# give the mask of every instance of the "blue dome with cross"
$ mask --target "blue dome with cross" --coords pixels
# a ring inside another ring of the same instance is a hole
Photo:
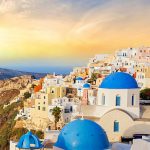
[[[83,86],[83,88],[87,88],[85,89],[91,88],[91,85],[89,83],[85,83]]]
[[[77,76],[76,80],[80,81],[84,79],[82,77],[78,77]]]
[[[102,82],[99,87],[99,88],[114,89],[133,89],[138,88],[138,85],[136,81],[130,74],[122,72],[115,72],[117,73],[113,73],[107,76]]]
[[[78,119],[73,121],[68,124],[62,129],[57,141],[54,146],[65,150],[101,150],[108,149],[110,145],[106,134],[102,127],[96,123],[90,120],[84,119]]]
[[[28,132],[21,137],[16,147],[20,149],[39,149],[43,148],[43,146],[39,140],[39,138],[35,135],[31,133],[33,132],[30,131]]]

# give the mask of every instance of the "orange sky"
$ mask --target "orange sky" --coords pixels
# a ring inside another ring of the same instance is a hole
[[[134,1],[128,0],[125,1],[121,0],[88,0],[76,1],[72,0],[68,1],[64,0],[19,0],[1,0],[0,3],[0,62],[4,64],[12,61],[14,62],[19,60],[26,61],[29,59],[59,59],[58,63],[55,62],[57,66],[62,65],[64,59],[66,61],[63,65],[70,64],[75,65],[80,62],[82,64],[86,63],[89,57],[93,57],[95,54],[102,53],[111,53],[118,49],[127,47],[150,46],[150,37],[149,39],[150,31],[150,4],[149,0],[138,0]]]

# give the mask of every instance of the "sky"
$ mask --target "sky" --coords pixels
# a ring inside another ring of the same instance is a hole
[[[88,59],[96,54],[108,53],[112,53],[116,50],[123,48],[145,46],[150,46],[150,4],[150,0],[0,0],[0,67],[14,69],[44,72],[51,68],[61,68],[86,65]]]

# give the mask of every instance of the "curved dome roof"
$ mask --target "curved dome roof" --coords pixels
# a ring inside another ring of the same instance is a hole
[[[103,150],[109,148],[109,142],[106,134],[102,127],[100,126],[96,123],[92,121],[85,119],[78,119],[76,120],[71,122],[64,127],[59,135],[58,139],[54,146],[61,148],[65,150]]]
[[[136,81],[130,74],[122,72],[115,72],[117,73],[113,73],[109,75],[104,79],[99,87],[100,88],[115,89],[131,89],[138,88],[138,85]]]
[[[32,132],[28,131],[30,132],[28,132],[21,137],[16,147],[20,149],[39,149],[43,147],[43,146],[40,142],[37,136],[32,134]]]
[[[90,88],[92,86],[88,83],[85,83],[83,86],[83,88]]]
[[[76,80],[83,80],[83,78],[81,77],[77,77]]]

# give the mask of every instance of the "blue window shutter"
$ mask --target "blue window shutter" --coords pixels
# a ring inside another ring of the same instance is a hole
[[[134,95],[132,95],[132,107],[134,104]]]
[[[119,132],[119,122],[118,121],[114,121],[114,132]]]
[[[120,106],[120,96],[116,96],[116,106]]]

